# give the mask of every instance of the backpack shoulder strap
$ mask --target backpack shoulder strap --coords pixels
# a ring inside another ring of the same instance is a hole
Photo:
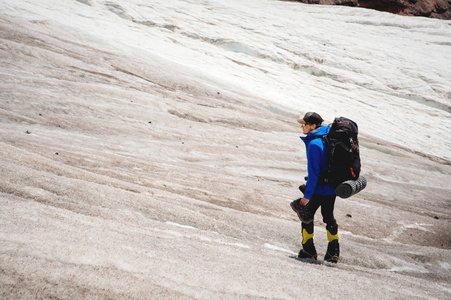
[[[323,135],[319,135],[314,137],[313,140],[315,139],[322,138],[322,139],[327,141],[327,137],[326,139],[327,135],[327,134]]]

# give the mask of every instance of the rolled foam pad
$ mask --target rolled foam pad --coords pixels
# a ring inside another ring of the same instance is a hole
[[[367,183],[366,179],[362,176],[358,176],[360,177],[356,180],[349,180],[342,183],[336,188],[336,195],[342,198],[347,198],[359,192],[365,188],[367,184]]]

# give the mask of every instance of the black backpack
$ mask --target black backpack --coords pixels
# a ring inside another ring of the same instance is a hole
[[[349,180],[357,180],[360,174],[361,164],[359,152],[358,131],[358,125],[353,121],[344,117],[337,117],[334,121],[328,134],[321,137],[328,146],[328,151],[327,158],[329,167],[327,171],[320,174],[319,182],[329,185],[335,188],[343,182]]]

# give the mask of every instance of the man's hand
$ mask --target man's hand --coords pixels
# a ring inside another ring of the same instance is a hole
[[[304,197],[300,200],[300,205],[303,206],[307,205],[307,204],[309,201],[310,200]]]

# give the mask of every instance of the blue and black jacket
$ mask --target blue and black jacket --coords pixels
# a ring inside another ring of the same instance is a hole
[[[322,126],[319,128],[312,131],[306,136],[301,138],[304,142],[306,146],[306,150],[308,165],[307,167],[308,171],[308,178],[304,195],[305,198],[310,199],[314,194],[325,195],[331,195],[335,194],[335,189],[328,185],[319,185],[318,180],[321,173],[328,170],[327,156],[328,146],[322,139],[317,137],[326,135],[331,128],[327,126]]]

